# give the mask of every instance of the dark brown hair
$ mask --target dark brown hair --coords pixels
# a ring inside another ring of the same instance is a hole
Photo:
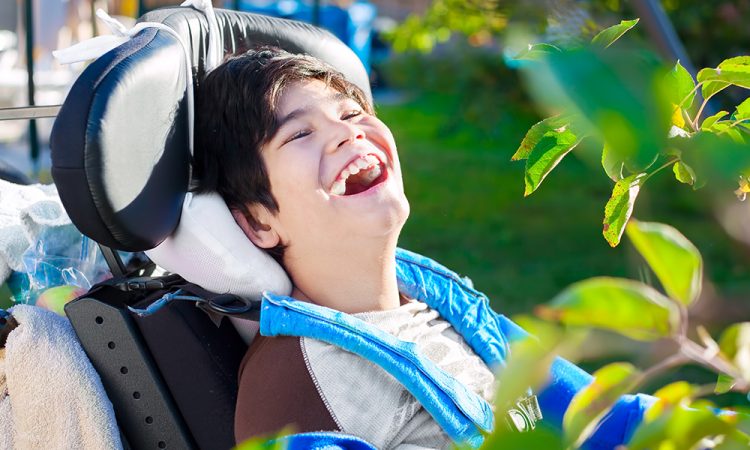
[[[195,92],[194,177],[197,182],[196,192],[218,192],[230,208],[241,211],[253,228],[259,225],[247,206],[251,204],[261,204],[274,213],[278,213],[279,206],[271,191],[270,181],[261,154],[262,147],[271,140],[278,130],[277,105],[285,87],[293,83],[308,80],[320,80],[331,88],[352,98],[367,112],[373,113],[372,107],[361,89],[345,79],[343,75],[324,62],[310,56],[292,54],[275,47],[263,47],[232,57],[210,72],[199,84]],[[278,246],[268,252],[280,262],[283,255],[283,246]]]

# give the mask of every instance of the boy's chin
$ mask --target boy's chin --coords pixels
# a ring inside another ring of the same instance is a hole
[[[358,217],[356,223],[354,233],[376,237],[388,238],[392,237],[397,239],[410,213],[410,207],[408,201],[404,198],[402,202],[395,203],[390,207],[372,214],[365,214]]]

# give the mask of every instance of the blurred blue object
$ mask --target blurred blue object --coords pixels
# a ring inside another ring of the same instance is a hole
[[[16,303],[35,304],[37,297],[45,290],[51,287],[67,285],[88,289],[94,284],[110,276],[105,262],[101,256],[96,243],[84,236],[72,225],[49,227],[41,231],[35,243],[23,255],[25,271],[13,272],[8,280],[8,286]]]
[[[377,14],[377,8],[366,0],[358,0],[345,9],[334,5],[320,5],[318,25],[331,32],[353,50],[362,62],[369,74],[371,69],[371,51],[373,31],[373,23]],[[314,6],[310,3],[299,0],[225,0],[225,7],[230,8],[236,5],[240,11],[252,12],[270,16],[297,20],[309,23],[313,23]]]

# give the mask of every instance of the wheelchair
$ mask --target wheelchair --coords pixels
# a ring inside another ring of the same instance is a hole
[[[192,90],[208,70],[206,62],[210,46],[218,40],[223,56],[238,54],[256,46],[273,45],[294,53],[307,53],[330,63],[371,97],[367,73],[355,54],[332,34],[304,23],[227,10],[215,10],[218,34],[204,13],[190,7],[158,9],[143,16],[138,22],[162,24],[141,29],[131,39],[92,62],[73,85],[57,117],[51,137],[53,179],[71,220],[81,232],[101,245],[115,280],[98,286],[66,306],[66,312],[113,405],[125,449],[226,449],[235,446],[233,430],[238,368],[248,345],[228,320],[216,320],[221,307],[196,308],[194,303],[175,302],[157,313],[143,318],[133,313],[128,307],[148,305],[169,284],[184,282],[180,277],[127,276],[116,251],[139,252],[155,248],[179,228],[184,202],[190,189]],[[203,286],[202,279],[211,279],[211,267],[202,266],[184,278]],[[220,285],[212,284],[216,292],[227,292]]]

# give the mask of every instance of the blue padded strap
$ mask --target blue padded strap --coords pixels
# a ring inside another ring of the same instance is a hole
[[[504,331],[512,331],[516,338],[516,330],[509,328],[509,324],[522,331],[519,327],[493,311],[486,296],[472,288],[467,281],[448,269],[427,257],[399,248],[396,253],[398,285],[401,293],[425,303],[434,309],[460,333],[476,354],[480,356],[490,368],[495,369],[503,365],[508,353],[508,344]]]
[[[393,376],[415,397],[452,439],[458,442],[466,442],[472,445],[480,445],[482,438],[477,428],[490,432],[493,426],[493,412],[487,402],[430,361],[419,354],[414,343],[402,341],[372,325],[347,314],[317,305],[297,301],[292,298],[265,293],[263,299],[260,327],[260,333],[265,336],[275,336],[279,335],[309,337],[335,345],[377,364]]]
[[[283,442],[287,450],[378,450],[374,446],[359,438],[340,433],[330,432],[311,432],[285,436],[271,442]]]

